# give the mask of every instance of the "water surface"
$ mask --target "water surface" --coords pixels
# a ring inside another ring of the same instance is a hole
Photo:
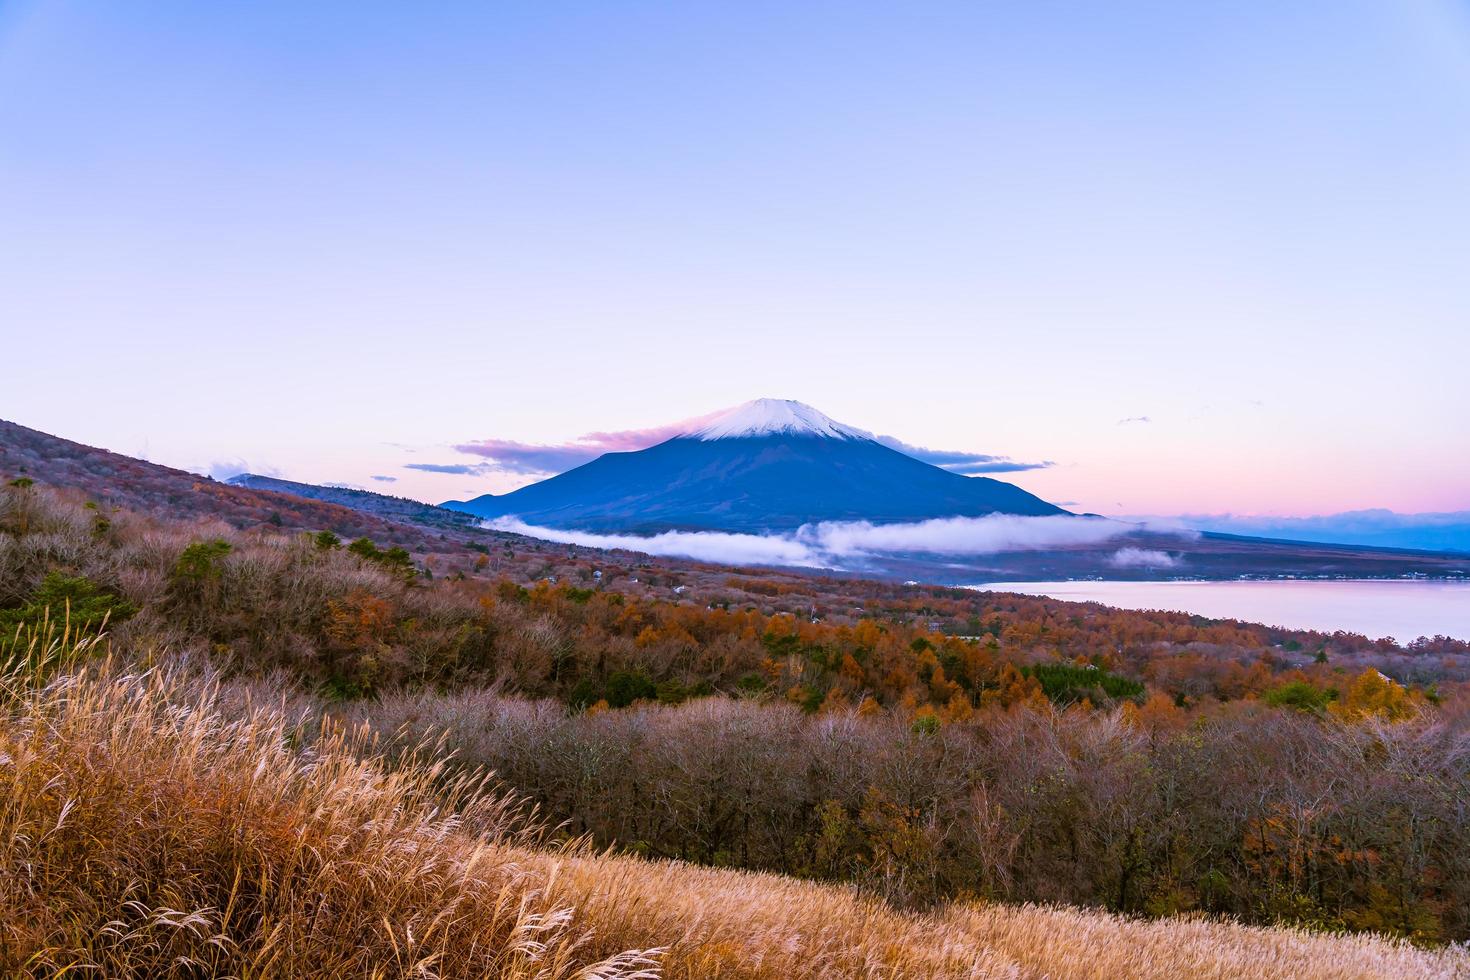
[[[1101,581],[996,583],[972,588],[1046,596],[1073,601],[1094,601],[1125,609],[1181,611],[1216,618],[1230,618],[1286,628],[1358,632],[1371,638],[1392,637],[1403,644],[1421,636],[1443,635],[1470,640],[1470,582],[1407,580],[1302,581],[1274,580],[1268,581],[1133,582]]]

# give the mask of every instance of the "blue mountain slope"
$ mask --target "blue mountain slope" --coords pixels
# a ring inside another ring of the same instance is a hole
[[[880,523],[990,514],[1055,515],[1067,512],[1010,484],[988,478],[959,476],[883,446],[861,431],[842,426],[800,403],[763,400],[743,406],[701,430],[637,452],[607,454],[572,470],[505,495],[446,502],[443,506],[488,518],[513,516],[534,525],[602,531],[653,532],[672,529],[748,531],[793,529],[805,523],[828,520],[867,520]]]

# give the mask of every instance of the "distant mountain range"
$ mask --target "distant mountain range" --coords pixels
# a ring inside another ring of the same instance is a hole
[[[243,473],[224,481],[230,485],[258,490],[274,491],[337,504],[392,520],[407,521],[433,526],[468,527],[478,526],[479,519],[465,512],[450,510],[408,498],[393,496],[354,488],[308,484],[249,473]]]
[[[28,479],[81,492],[96,502],[174,518],[225,520],[237,527],[263,525],[308,531],[331,530],[345,538],[366,536],[381,544],[398,544],[420,553],[482,547],[493,542],[513,547],[517,560],[544,562],[568,552],[567,536],[592,532],[564,532],[562,543],[481,529],[477,517],[414,501],[351,488],[320,486],[246,474],[228,483],[98,449],[0,420],[0,480]],[[1118,529],[1101,540],[1029,546],[1026,550],[1001,549],[967,554],[939,554],[920,544],[906,551],[883,550],[845,568],[850,572],[889,579],[940,582],[1050,581],[1089,576],[1123,579],[1157,579],[1182,575],[1214,579],[1251,575],[1305,577],[1470,576],[1470,556],[1335,544],[1313,544],[1208,533],[1161,533],[1118,522],[1100,522]],[[716,443],[728,437],[737,446],[768,438],[777,458],[791,439],[811,454],[811,445],[855,445],[866,454],[865,433],[803,417],[786,420],[781,411],[727,418],[677,441]],[[637,535],[609,535],[603,547],[629,550],[600,552],[604,563],[643,561],[628,552],[646,551]],[[956,481],[1001,487],[1020,495],[1021,505],[1046,508],[1038,517],[1065,513],[1005,483],[944,473]],[[671,567],[696,568],[698,564],[667,556],[656,560]],[[757,557],[714,559],[742,565],[771,564]],[[1098,526],[1098,521],[1076,517],[1078,529]],[[765,535],[738,535],[742,541],[765,541]],[[800,434],[813,428],[824,429],[818,439]],[[891,525],[874,529],[885,534],[905,528]],[[724,535],[680,535],[701,541]],[[785,532],[780,539],[803,539],[802,535]],[[1032,523],[1004,518],[999,523]]]
[[[1275,539],[1470,553],[1470,511],[1431,513],[1398,513],[1384,509],[1372,509],[1304,517],[1284,517],[1241,515],[1188,515],[1152,519],[1153,522],[1167,522],[1196,529]]]
[[[730,410],[695,430],[638,452],[609,453],[574,469],[507,494],[444,502],[442,507],[486,518],[514,517],[531,525],[604,532],[652,533],[669,530],[753,532],[790,530],[821,521],[913,522],[942,517],[978,517],[996,514],[1031,516],[1067,515],[1066,511],[1011,484],[986,477],[966,477],[928,464],[879,443],[871,433],[839,423],[806,404],[790,400],[759,399]]]

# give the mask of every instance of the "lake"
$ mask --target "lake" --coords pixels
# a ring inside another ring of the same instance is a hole
[[[1218,618],[1230,618],[1288,628],[1326,631],[1345,630],[1376,638],[1390,636],[1402,643],[1424,636],[1443,635],[1470,640],[1470,582],[1407,580],[1302,581],[1296,580],[1262,581],[1185,581],[1173,582],[1097,581],[1000,583],[972,586],[977,589],[1047,596],[1065,600],[1098,602],[1125,609],[1178,611]]]

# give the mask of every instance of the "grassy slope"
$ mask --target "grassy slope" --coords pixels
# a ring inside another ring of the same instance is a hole
[[[605,948],[672,943],[663,960],[672,976],[807,977],[834,976],[1115,978],[1120,977],[1250,977],[1254,978],[1441,977],[1464,976],[1470,959],[1463,951],[1423,951],[1367,935],[1331,936],[1284,928],[1257,928],[1202,918],[1144,921],[1087,910],[1055,907],[959,904],[932,914],[901,914],[843,888],[766,875],[619,859],[555,860],[561,893],[593,922]]]
[[[272,687],[222,685],[176,664],[141,674],[102,667],[40,685],[14,674],[7,679],[0,716],[0,975],[25,976],[88,968],[107,976],[246,976],[751,977],[1452,977],[1470,972],[1470,955],[1458,950],[1425,951],[1369,936],[1339,937],[1200,920],[1142,922],[1068,909],[958,905],[927,914],[899,913],[848,888],[546,847],[516,806],[472,783],[448,781],[432,761],[388,770],[353,733],[303,731]]]

